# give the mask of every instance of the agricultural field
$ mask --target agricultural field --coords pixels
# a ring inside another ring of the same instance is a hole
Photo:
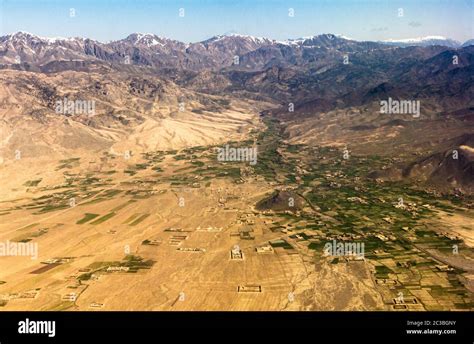
[[[172,151],[155,151],[123,157],[103,152],[99,161],[75,158],[57,161],[54,172],[62,176],[61,183],[48,183],[40,176],[23,184],[26,197],[0,202],[0,240],[37,244],[39,257],[4,257],[0,262],[0,307],[4,310],[367,310],[469,310],[474,308],[473,291],[474,254],[469,229],[460,227],[453,219],[474,220],[473,198],[436,195],[408,183],[384,181],[369,177],[371,172],[389,163],[391,158],[378,156],[344,155],[339,147],[288,144],[285,132],[278,121],[264,118],[265,131],[252,133],[246,141],[229,141],[228,146],[257,146],[258,162],[254,167],[247,162],[217,161],[215,152],[219,145],[199,146]],[[326,255],[325,245],[334,241],[363,243],[364,256]]]

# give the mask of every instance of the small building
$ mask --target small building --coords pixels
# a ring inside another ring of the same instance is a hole
[[[235,247],[237,248],[233,248],[230,253],[231,259],[232,260],[243,260],[243,254],[242,250],[239,249],[241,248]]]
[[[62,296],[62,301],[73,302],[75,302],[77,299],[77,294],[75,293],[69,293]]]
[[[262,246],[256,247],[256,252],[260,254],[269,253],[273,253],[274,251],[273,247],[270,245],[266,245]]]

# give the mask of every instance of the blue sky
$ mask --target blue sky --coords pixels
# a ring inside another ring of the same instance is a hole
[[[411,0],[407,1],[385,0],[374,1],[354,0],[288,0],[242,0],[238,1],[226,0],[160,0],[156,1],[138,0],[0,0],[0,35],[23,30],[42,36],[53,37],[88,37],[104,42],[123,38],[133,32],[153,33],[186,42],[200,41],[218,34],[237,33],[280,39],[296,38],[324,33],[340,34],[359,40],[375,40],[408,38],[431,35],[438,35],[463,41],[474,37],[473,30],[474,17],[472,0]],[[70,8],[75,8],[75,17],[70,17]],[[184,17],[179,16],[179,8],[184,8]],[[294,8],[294,17],[289,16],[289,8]],[[398,16],[398,8],[403,8],[403,17]]]

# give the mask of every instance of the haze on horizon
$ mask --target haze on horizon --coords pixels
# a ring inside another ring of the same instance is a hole
[[[256,2],[248,0],[234,2],[211,0],[185,0],[178,2],[160,0],[156,1],[140,0],[136,1],[124,0],[112,1],[96,0],[57,1],[51,0],[22,0],[18,1],[2,0],[0,4],[0,34],[4,35],[19,31],[26,31],[40,36],[51,37],[85,37],[105,42],[121,39],[134,32],[149,33],[186,42],[198,42],[220,34],[236,33],[280,40],[310,36],[326,33],[340,34],[358,41],[373,40],[403,39],[430,36],[442,36],[463,42],[474,37],[472,24],[473,6],[472,1],[460,0],[401,1],[397,2],[383,1],[353,1],[348,0],[320,1],[295,0],[291,1],[277,0]]]

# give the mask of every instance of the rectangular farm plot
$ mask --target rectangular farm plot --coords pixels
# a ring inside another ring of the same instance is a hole
[[[41,274],[46,272],[60,265],[60,263],[53,263],[49,264],[46,264],[39,268],[29,273],[32,274]]]
[[[108,220],[116,215],[116,213],[112,212],[105,215],[90,223],[90,224],[95,225],[101,224],[102,223]]]
[[[262,288],[261,285],[239,285],[237,289],[237,292],[240,293],[260,293],[262,292]]]
[[[144,220],[151,215],[147,213],[146,214],[142,214],[133,221],[130,223],[129,224],[130,226],[134,226],[138,224]]]
[[[130,226],[134,226],[138,224],[151,215],[148,213],[137,213],[130,216],[125,222],[124,220],[123,224],[127,224]]]
[[[83,224],[88,222],[94,219],[99,216],[99,214],[87,213],[85,213],[83,218],[77,221],[76,224]]]

